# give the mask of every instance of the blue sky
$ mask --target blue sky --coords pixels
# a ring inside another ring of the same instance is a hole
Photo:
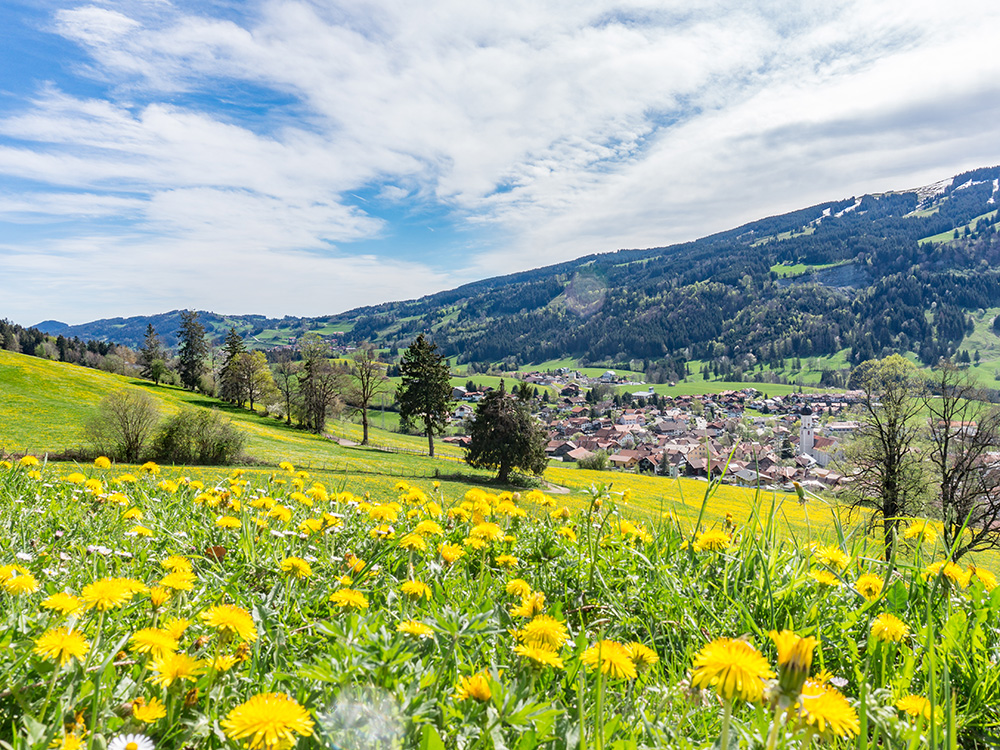
[[[73,323],[187,307],[230,313],[317,316],[382,301],[415,297],[485,277],[558,262],[589,253],[670,244],[824,200],[924,185],[969,168],[1000,163],[1000,5],[992,0],[831,0],[827,2],[605,2],[600,0],[480,2],[473,0],[380,1],[232,0],[5,0],[0,15],[0,315],[27,325],[51,318]]]

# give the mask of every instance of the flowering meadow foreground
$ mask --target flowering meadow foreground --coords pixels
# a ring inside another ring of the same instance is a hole
[[[778,536],[766,501],[718,527],[686,528],[668,518],[652,529],[619,514],[615,495],[595,486],[589,509],[575,514],[539,490],[516,494],[471,489],[462,497],[444,497],[439,487],[399,484],[391,497],[354,496],[348,487],[325,487],[287,463],[255,485],[238,471],[220,484],[162,479],[156,465],[120,468],[103,459],[71,473],[25,458],[0,463],[0,511],[7,534],[0,540],[0,742],[7,748],[414,748],[619,748],[996,747],[1000,742],[1000,589],[989,570],[943,562],[934,525],[914,519],[888,564],[878,549],[834,524],[839,542],[826,546]]]

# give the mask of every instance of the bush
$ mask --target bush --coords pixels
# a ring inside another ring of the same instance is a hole
[[[232,424],[231,420],[212,410],[185,408],[179,413],[168,418],[161,427],[153,445],[153,450],[156,460],[168,463],[214,465],[234,463],[241,455],[246,443],[246,435]]]
[[[97,414],[85,425],[85,436],[96,452],[122,462],[139,463],[147,442],[155,428],[160,415],[152,398],[141,390],[123,390],[110,392],[99,404]]]
[[[607,452],[603,450],[599,450],[590,457],[582,459],[578,461],[578,468],[589,470],[604,471],[609,469],[609,460]]]

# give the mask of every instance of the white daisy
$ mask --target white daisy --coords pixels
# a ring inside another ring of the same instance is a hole
[[[148,736],[141,734],[125,734],[114,737],[107,746],[107,750],[155,750],[155,746],[152,740]]]

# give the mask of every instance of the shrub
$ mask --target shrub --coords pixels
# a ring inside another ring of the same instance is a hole
[[[577,465],[581,469],[603,471],[608,470],[609,466],[609,461],[607,452],[603,450],[599,450],[590,457],[579,460]]]
[[[97,413],[85,426],[86,439],[97,453],[127,463],[138,463],[142,457],[145,446],[155,428],[159,415],[153,399],[140,390],[122,390],[112,391],[100,402]]]
[[[157,460],[177,464],[192,464],[213,465],[234,463],[240,456],[246,443],[246,435],[235,426],[230,419],[224,417],[215,410],[198,409],[189,407],[168,418],[161,427],[153,445],[153,451]]]

